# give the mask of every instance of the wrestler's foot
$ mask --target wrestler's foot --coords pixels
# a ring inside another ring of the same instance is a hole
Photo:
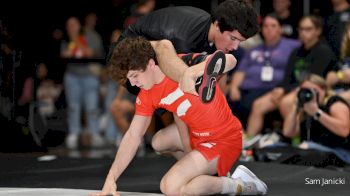
[[[189,67],[200,63],[204,61],[208,56],[209,55],[205,52],[201,53],[193,53],[183,54],[179,54],[179,56]],[[203,78],[203,76],[201,76],[197,78],[195,85],[195,89],[198,94],[199,91],[199,87],[201,86]]]
[[[182,54],[178,54],[179,56],[189,67],[200,63],[204,61],[208,55],[206,52],[202,52],[204,53],[194,53]]]
[[[206,63],[203,76],[197,79],[196,84],[196,89],[203,103],[209,103],[214,98],[216,89],[216,83],[221,75],[225,69],[226,62],[225,55],[222,51],[218,50],[216,52],[211,55]]]
[[[241,194],[244,195],[265,195],[267,192],[267,185],[261,180],[251,171],[246,167],[242,165],[239,165],[234,172],[231,177],[239,181],[242,181],[242,185],[243,183]]]

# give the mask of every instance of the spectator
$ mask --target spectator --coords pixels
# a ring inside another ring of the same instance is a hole
[[[157,0],[138,0],[137,3],[133,4],[130,9],[131,15],[126,18],[124,24],[124,28],[127,29],[128,27],[136,22],[136,20],[142,16],[146,15],[153,11],[155,7],[156,1]]]
[[[322,25],[323,27],[322,19],[316,16],[304,16],[300,21],[298,30],[299,32],[299,38],[302,43],[302,46],[294,50],[289,57],[287,69],[285,73],[284,80],[275,88],[264,96],[259,98],[254,101],[251,113],[248,120],[247,129],[248,136],[254,136],[260,132],[263,126],[264,119],[264,115],[278,108],[279,109],[283,119],[290,110],[291,101],[296,97],[297,92],[295,89],[304,78],[313,73],[324,77],[333,67],[336,61],[335,57],[328,45],[319,40],[322,33]]]
[[[346,22],[350,21],[350,5],[348,1],[346,0],[332,0],[333,9],[334,13],[326,18],[325,23],[325,27],[324,31],[325,33],[325,37],[335,55],[339,58],[341,42],[340,43]]]
[[[120,29],[115,29],[111,34],[110,39],[110,43],[112,43],[117,42],[117,41],[119,38],[122,32]]]
[[[18,94],[13,92],[15,88],[14,89],[15,84],[13,78],[15,74],[13,71],[13,67],[15,64],[14,54],[16,54],[17,48],[14,35],[10,30],[7,25],[5,20],[0,20],[0,104],[0,113],[9,119],[14,118],[14,109],[16,102],[14,94]]]
[[[98,19],[96,13],[92,12],[91,12],[85,17],[84,32],[85,35],[89,45],[93,51],[94,55],[93,54],[94,58],[98,58],[102,59],[104,56],[104,48],[102,39],[100,35],[95,29],[97,22]]]
[[[26,64],[21,68],[22,73],[17,73],[17,77],[18,79],[18,75],[22,76],[24,80],[23,83],[18,82],[21,90],[18,92],[19,96],[18,100],[14,100],[18,102],[16,103],[14,107],[16,121],[22,124],[27,124],[29,115],[30,104],[33,102],[35,93],[35,88],[34,84],[36,79],[35,72],[35,66],[33,65]],[[18,81],[22,81],[22,79],[20,80],[16,80]]]
[[[56,110],[56,108],[55,103],[60,94],[62,90],[62,89],[61,85],[58,85],[54,83],[54,81],[47,78],[48,74],[48,70],[46,65],[44,63],[40,63],[38,66],[37,71],[37,76],[39,80],[38,82],[39,84],[36,91],[36,98],[38,105],[39,113],[42,117],[46,117],[52,115]]]
[[[330,88],[331,87],[338,92],[350,103],[350,71],[350,22],[348,22],[345,27],[345,30],[342,37],[341,47],[340,54],[340,59],[336,67],[336,70],[332,71],[328,73],[326,78],[327,84]]]
[[[340,151],[346,152],[348,158],[350,158],[350,139],[349,135],[350,131],[350,107],[345,100],[331,92],[328,88],[324,79],[317,75],[311,74],[301,83],[298,98],[294,97],[292,108],[286,116],[284,123],[283,134],[288,137],[293,137],[300,134],[302,141],[307,141],[301,144],[301,148],[313,148],[321,150],[332,151],[336,153]],[[347,159],[349,163],[350,159]]]
[[[83,107],[87,117],[88,130],[92,135],[91,144],[95,147],[101,146],[104,142],[98,132],[98,105],[99,83],[99,78],[94,67],[89,67],[90,60],[96,57],[93,50],[89,45],[87,38],[83,33],[79,20],[75,17],[71,17],[67,20],[66,27],[68,35],[68,43],[63,43],[62,48],[61,57],[65,58],[68,62],[66,72],[64,76],[64,85],[68,108],[68,125],[69,133],[66,139],[67,148],[74,149],[78,147],[78,138],[83,129],[81,122],[81,111]]]
[[[247,52],[234,73],[230,91],[230,95],[231,99],[234,103],[231,108],[236,116],[240,119],[244,127],[250,112],[251,105],[255,99],[263,95],[269,91],[282,81],[288,61],[288,57],[293,50],[300,45],[300,42],[282,36],[282,27],[280,22],[276,15],[270,14],[263,19],[262,28],[262,35],[264,39],[264,43],[257,46]]]
[[[47,117],[53,114],[56,110],[55,103],[60,94],[62,90],[61,86],[54,83],[54,81],[48,78],[48,70],[46,64],[41,63],[36,67],[30,67],[24,70],[31,75],[25,79],[20,97],[18,100],[18,105],[16,109],[17,111],[17,121],[22,123],[26,123],[30,114],[29,112],[30,108],[29,106],[34,103],[40,116],[41,116],[43,120]],[[36,75],[34,72],[36,68]],[[28,71],[32,69],[33,71]]]
[[[289,0],[273,0],[273,8],[274,12],[273,13],[277,15],[277,16],[280,20],[282,24],[283,34],[286,37],[292,38],[296,39],[298,37],[297,28],[298,23],[299,19],[296,14],[291,14],[291,10],[290,9],[291,5],[291,1]]]

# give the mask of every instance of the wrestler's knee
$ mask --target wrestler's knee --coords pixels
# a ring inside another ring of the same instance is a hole
[[[196,193],[191,190],[188,185],[183,185],[180,189],[180,195],[196,195]]]
[[[176,182],[176,179],[172,179],[172,177],[167,175],[163,177],[160,183],[160,189],[163,194],[172,196],[173,195],[180,195],[180,188],[173,182]]]
[[[164,150],[164,146],[162,142],[162,130],[159,130],[153,137],[151,143],[152,147],[156,152],[160,152]]]

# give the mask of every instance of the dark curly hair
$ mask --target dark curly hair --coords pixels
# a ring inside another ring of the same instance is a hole
[[[111,78],[120,84],[124,84],[127,80],[127,74],[129,70],[138,70],[145,71],[148,63],[150,59],[156,60],[155,52],[152,47],[149,41],[142,37],[129,37],[131,38],[126,38],[119,43],[114,50],[109,64],[109,70]]]
[[[221,32],[237,30],[243,37],[247,39],[251,37],[257,33],[259,29],[258,22],[258,17],[257,13],[252,6],[251,6],[244,0],[227,0],[217,6],[212,13],[211,18],[213,24],[217,20]]]

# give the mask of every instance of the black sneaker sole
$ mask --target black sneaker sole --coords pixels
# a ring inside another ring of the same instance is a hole
[[[200,96],[203,103],[208,103],[212,101],[215,95],[216,89],[216,83],[221,75],[225,69],[226,62],[225,55],[223,52],[218,50],[209,57],[210,59],[208,60],[204,70],[204,75],[203,73],[202,81],[198,89],[199,96]]]

